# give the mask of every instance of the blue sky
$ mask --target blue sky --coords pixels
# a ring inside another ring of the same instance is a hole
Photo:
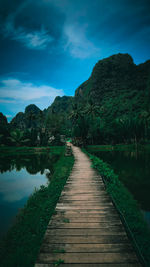
[[[19,111],[24,111],[25,106],[32,103],[36,104],[41,109],[47,108],[52,102],[57,95],[74,95],[75,89],[90,76],[93,67],[97,61],[116,53],[129,53],[133,58],[136,65],[144,62],[150,58],[150,0],[144,0],[79,0],[12,0],[0,0],[0,62],[1,66],[0,71],[0,111],[6,115],[9,120]]]

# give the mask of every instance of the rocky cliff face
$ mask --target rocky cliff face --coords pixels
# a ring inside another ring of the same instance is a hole
[[[9,133],[9,125],[7,121],[7,118],[3,115],[4,114],[0,112],[0,144],[7,144],[6,139],[8,137]]]
[[[2,115],[4,114],[0,112],[0,126],[7,126],[8,124],[6,116]]]
[[[10,124],[12,126],[10,127],[17,128],[22,130],[29,129],[40,129],[42,126],[44,122],[43,119],[43,113],[36,105],[32,104],[28,106],[27,106],[24,113],[23,112],[19,112],[12,120]]]
[[[113,111],[115,117],[125,112],[138,112],[143,106],[145,102],[145,97],[148,90],[150,91],[149,85],[150,75],[150,60],[143,64],[137,65],[133,64],[133,60],[130,55],[126,54],[118,54],[99,61],[95,66],[92,72],[91,77],[76,90],[75,95],[76,102],[84,103],[90,99],[104,110],[105,110],[105,114],[112,112],[113,107],[111,106],[116,106]]]
[[[61,113],[68,113],[71,109],[72,107],[73,97],[69,96],[62,96],[64,97],[57,96],[51,106],[49,107],[48,108],[46,111],[47,114],[52,113],[58,114]]]

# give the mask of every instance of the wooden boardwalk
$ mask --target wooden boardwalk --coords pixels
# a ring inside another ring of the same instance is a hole
[[[106,267],[132,267],[141,266],[134,251],[121,222],[118,214],[110,199],[110,198],[105,190],[101,177],[90,167],[91,163],[89,159],[79,148],[72,146],[72,148],[75,158],[75,163],[71,174],[66,184],[56,207],[56,211],[48,225],[35,267],[50,267],[54,266],[71,267],[99,267],[97,266]]]

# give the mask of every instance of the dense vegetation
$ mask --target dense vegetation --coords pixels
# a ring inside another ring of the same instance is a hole
[[[9,231],[6,237],[0,245],[0,266],[7,267],[34,266],[37,255],[45,232],[49,221],[53,213],[59,197],[68,177],[73,165],[73,157],[64,157],[64,147],[55,147],[50,151],[55,155],[59,155],[59,160],[55,164],[54,168],[54,172],[51,178],[51,182],[47,187],[43,186],[38,190],[35,190],[31,196],[28,200],[26,205],[20,212],[17,217],[13,227]]]
[[[100,159],[88,153],[84,150],[90,157],[92,161],[92,167],[98,170],[98,171],[102,177],[106,185],[106,189],[110,195],[121,216],[121,218],[124,224],[126,229],[129,234],[130,238],[132,237],[132,242],[143,264],[146,264],[143,266],[150,266],[150,232],[146,223],[141,213],[137,203],[133,198],[133,197],[126,188],[119,180],[118,177],[107,163],[104,162]]]
[[[12,121],[8,124],[6,117],[0,112],[0,140],[1,152],[9,156],[14,153],[19,155],[19,153],[31,153],[40,148],[32,148],[38,146],[43,150],[46,145],[63,145],[66,137],[72,137],[74,142],[78,144],[92,145],[96,144],[111,145],[123,143],[127,145],[132,144],[137,147],[137,143],[144,144],[149,142],[150,138],[150,110],[149,106],[150,96],[150,60],[137,66],[133,62],[132,58],[127,54],[118,54],[100,61],[96,64],[89,79],[77,88],[74,97],[56,97],[52,105],[43,111],[33,104],[26,107],[25,112],[19,112]],[[51,151],[57,156],[61,155],[55,166],[54,171],[51,178],[51,182],[48,187],[43,186],[30,197],[24,209],[21,210],[12,229],[9,232],[1,247],[0,256],[2,267],[16,266],[34,266],[35,261],[41,242],[48,223],[52,215],[62,189],[65,183],[73,164],[73,157],[68,157],[64,158],[64,146],[55,148]],[[143,219],[136,203],[130,194],[118,179],[110,167],[98,158],[91,156],[94,168],[98,170],[106,182],[107,189],[119,209],[126,219],[143,256],[146,262],[150,265],[150,234]],[[31,147],[24,151],[25,146]],[[39,166],[35,164],[35,169]],[[32,172],[36,170],[29,170]]]
[[[65,96],[61,97],[57,97],[53,103],[49,108],[42,111],[33,104],[26,107],[25,112],[19,112],[9,125],[6,119],[1,113],[0,118],[0,136],[1,144],[5,145],[28,146],[44,146],[48,144],[54,145],[58,145],[62,144],[62,136],[73,137],[82,143],[91,144],[115,144],[122,143],[126,144],[131,143],[146,143],[150,138],[150,111],[149,107],[150,95],[150,60],[140,65],[135,65],[130,55],[126,54],[118,54],[99,61],[95,66],[89,79],[77,88],[74,97]]]

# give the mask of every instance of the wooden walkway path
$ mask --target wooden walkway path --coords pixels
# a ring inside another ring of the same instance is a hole
[[[53,216],[48,226],[35,267],[50,267],[54,266],[71,267],[99,267],[97,266],[106,267],[106,266],[113,267],[139,267],[141,266],[133,250],[124,228],[120,220],[119,216],[108,195],[104,187],[101,177],[90,167],[91,163],[89,159],[79,148],[72,146],[72,148],[75,158],[75,163],[71,174],[66,184],[56,207],[56,212]]]

